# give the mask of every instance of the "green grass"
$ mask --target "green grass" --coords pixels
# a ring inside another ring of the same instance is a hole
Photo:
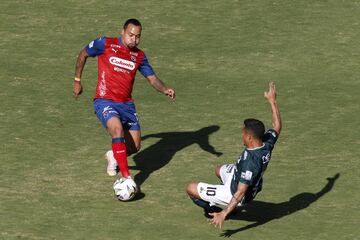
[[[0,239],[219,239],[224,232],[208,225],[200,210],[187,197],[183,189],[190,180],[217,182],[212,169],[217,165],[234,162],[241,151],[241,122],[246,117],[262,118],[270,126],[270,110],[262,96],[269,80],[275,80],[278,88],[278,101],[282,114],[284,127],[265,177],[264,188],[255,200],[276,206],[301,193],[317,193],[326,185],[328,177],[341,173],[330,192],[299,210],[290,209],[288,214],[258,226],[240,231],[244,227],[255,222],[242,218],[225,221],[224,228],[235,239],[359,239],[359,147],[360,31],[360,3],[356,1],[317,0],[313,1],[258,0],[244,1],[95,1],[5,0],[0,2],[0,33],[2,37],[0,44],[0,102],[1,167],[0,174]],[[128,159],[131,166],[137,157],[161,166],[148,177],[142,185],[145,198],[127,204],[119,202],[113,197],[112,184],[115,179],[106,175],[103,155],[110,146],[110,139],[93,113],[92,102],[97,76],[96,59],[89,59],[83,75],[84,93],[78,102],[72,98],[72,82],[77,54],[89,42],[100,35],[117,36],[123,22],[130,17],[140,18],[144,27],[141,43],[158,75],[170,86],[176,89],[178,98],[175,104],[154,91],[139,73],[134,89],[134,96],[141,121],[143,135],[171,133],[170,137],[159,139],[150,137],[143,141],[142,152]],[[213,125],[220,126],[219,130],[209,135],[209,144],[224,154],[218,157],[204,150],[193,140],[206,141],[206,136],[188,134]],[[266,208],[263,214],[260,208],[248,216],[279,216],[279,208]],[[174,155],[163,160],[165,151]]]

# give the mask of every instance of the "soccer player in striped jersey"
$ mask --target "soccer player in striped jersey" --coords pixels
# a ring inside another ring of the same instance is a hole
[[[133,87],[136,72],[139,71],[156,90],[174,100],[175,98],[175,91],[164,84],[155,73],[148,60],[144,52],[137,47],[140,42],[142,27],[141,23],[136,19],[128,19],[125,23],[119,37],[100,37],[89,43],[84,49],[80,51],[76,64],[73,92],[76,99],[81,94],[83,89],[81,82],[82,72],[88,57],[97,57],[98,63],[98,81],[93,104],[95,113],[112,138],[112,151],[109,151],[105,154],[108,161],[107,173],[111,176],[117,175],[117,165],[120,168],[121,174],[124,178],[129,178],[130,174],[127,161],[127,156],[140,150],[141,134],[139,122],[135,107],[134,101],[131,95]]]

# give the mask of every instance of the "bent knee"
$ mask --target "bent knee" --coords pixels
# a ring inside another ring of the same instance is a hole
[[[141,147],[140,143],[139,145],[131,145],[127,146],[127,152],[128,156],[129,156],[136,153],[140,151]]]
[[[141,143],[139,142],[140,143],[135,143],[135,148],[134,149],[135,153],[140,151],[141,147]]]
[[[217,166],[216,168],[215,166],[215,174],[219,179],[220,177],[220,172],[221,166]]]
[[[197,197],[197,199],[199,195],[197,189],[198,183],[196,182],[192,182],[188,184],[186,188],[186,190],[187,194],[191,197]]]
[[[121,126],[110,126],[109,128],[108,126],[108,131],[111,136],[111,137],[115,138],[116,137],[123,137],[123,130]]]

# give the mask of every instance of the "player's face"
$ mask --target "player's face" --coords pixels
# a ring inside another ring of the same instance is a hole
[[[132,24],[129,24],[126,29],[123,29],[121,34],[123,42],[127,47],[131,49],[136,47],[138,46],[140,42],[141,32],[141,28],[140,26],[136,26]]]

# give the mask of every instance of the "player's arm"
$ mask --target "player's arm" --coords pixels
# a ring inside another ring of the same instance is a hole
[[[147,80],[149,81],[150,85],[151,85],[158,91],[168,96],[172,99],[175,100],[175,91],[173,89],[166,87],[166,86],[161,79],[160,79],[155,75],[149,75],[151,76],[147,76]]]
[[[105,41],[106,37],[99,37],[93,41],[88,44],[85,48],[81,50],[77,59],[75,69],[75,80],[73,86],[73,92],[76,99],[82,92],[83,88],[81,84],[81,77],[86,61],[89,56],[91,57],[95,57],[102,54],[104,51],[105,45]]]
[[[218,213],[210,213],[213,217],[211,221],[210,222],[216,226],[218,226],[221,228],[223,223],[228,215],[233,211],[238,204],[243,198],[245,194],[248,187],[248,185],[240,182],[238,185],[237,190],[234,194],[231,200],[225,209]]]
[[[173,89],[166,87],[166,85],[158,78],[150,64],[145,54],[139,67],[139,70],[144,77],[148,80],[151,86],[152,86],[158,91],[168,96],[172,99],[175,100],[175,92]]]
[[[270,104],[272,113],[272,124],[273,128],[278,134],[279,135],[281,131],[282,125],[280,113],[276,100],[276,96],[277,96],[275,83],[271,81],[269,84],[269,89],[268,91],[264,93],[264,96]]]
[[[81,78],[82,72],[84,68],[86,61],[89,56],[86,50],[84,49],[82,50],[81,50],[77,59],[75,69],[75,79],[73,85],[73,92],[76,99],[82,92],[83,88],[82,89]]]

